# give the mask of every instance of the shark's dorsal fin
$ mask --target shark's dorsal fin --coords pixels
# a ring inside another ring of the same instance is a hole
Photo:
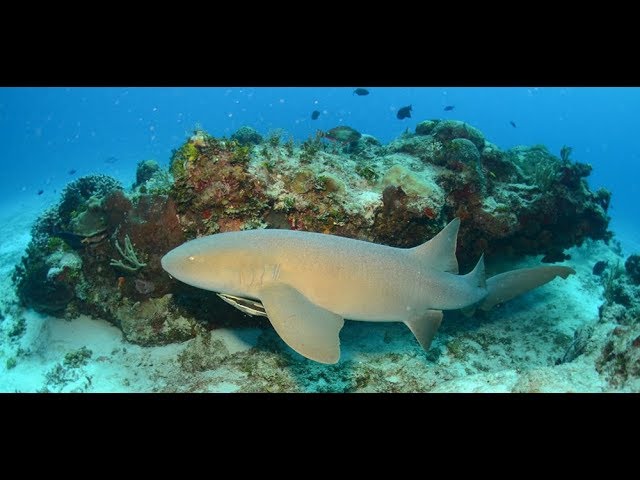
[[[460,224],[460,218],[455,218],[442,230],[434,237],[423,244],[409,250],[410,254],[418,261],[434,269],[451,273],[458,274],[458,264],[455,253],[456,251],[457,237]]]
[[[410,318],[404,322],[409,328],[425,351],[428,350],[435,335],[441,323],[443,316],[443,312],[438,310],[428,310],[426,313],[420,316]]]
[[[333,364],[338,362],[340,355],[340,346],[339,333],[344,324],[342,317],[311,302],[296,289],[286,284],[274,284],[263,288],[260,292],[260,299],[268,317],[279,336],[295,351],[312,360],[327,364]]]

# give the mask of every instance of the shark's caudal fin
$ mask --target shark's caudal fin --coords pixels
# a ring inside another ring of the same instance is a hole
[[[419,262],[426,264],[430,267],[438,270],[456,274],[458,273],[458,264],[455,253],[456,251],[457,237],[460,224],[460,218],[455,218],[442,230],[434,237],[423,244],[409,250],[409,254]]]
[[[528,291],[545,284],[559,276],[565,279],[571,274],[575,273],[574,269],[564,266],[540,266],[542,267],[527,268],[510,271],[489,278],[486,283],[488,294],[485,298],[477,307],[483,310],[488,310],[494,306],[509,300]]]

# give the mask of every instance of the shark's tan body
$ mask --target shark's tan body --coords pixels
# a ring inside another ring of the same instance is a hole
[[[397,321],[406,323],[424,348],[428,348],[442,318],[442,311],[476,306],[487,308],[549,281],[558,275],[565,277],[574,271],[567,267],[542,267],[514,271],[494,277],[485,282],[483,259],[469,275],[459,275],[455,252],[459,220],[455,219],[432,240],[416,248],[402,249],[330,235],[286,230],[255,230],[218,234],[193,240],[169,252],[162,260],[163,267],[174,277],[193,286],[239,297],[259,300],[276,330],[289,345],[304,356],[325,363],[335,363],[339,358],[339,334],[344,318],[365,321]]]

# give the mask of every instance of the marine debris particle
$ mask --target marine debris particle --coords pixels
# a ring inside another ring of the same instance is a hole
[[[314,110],[311,115],[311,119],[313,120],[317,120],[319,117],[321,113],[320,111],[316,110]]]

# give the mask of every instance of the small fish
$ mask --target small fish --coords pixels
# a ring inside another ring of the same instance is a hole
[[[602,275],[608,264],[608,262],[606,261],[599,261],[594,264],[594,266],[592,272],[594,275],[598,275],[598,276]]]
[[[39,196],[43,194],[44,192],[44,190],[43,189],[39,189],[37,192],[37,196],[38,194]]]
[[[370,92],[367,89],[363,88],[356,88],[353,93],[354,95],[363,96],[369,95]]]
[[[85,237],[80,241],[84,245],[95,245],[101,242],[106,239],[108,235],[106,232],[102,232],[89,237]]]
[[[518,128],[517,127],[514,121],[510,121],[510,125],[514,128]]]
[[[411,118],[412,105],[411,105],[400,108],[397,113],[397,118],[400,119]]]
[[[563,261],[571,259],[571,255],[566,254],[561,251],[551,251],[544,256],[541,260],[544,263],[554,263]]]
[[[106,159],[105,160],[104,162],[108,164],[115,164],[118,160],[118,158],[114,156],[111,156]]]
[[[69,175],[73,175],[78,171],[75,169],[70,169],[68,172]]]
[[[450,111],[454,110],[455,106],[453,105],[448,105],[444,107],[444,111]]]
[[[313,120],[317,120],[319,117],[321,113],[320,111],[314,110],[311,115],[311,119]]]
[[[362,137],[361,133],[352,128],[348,126],[338,126],[322,134],[322,136],[330,140],[339,142],[345,144],[352,143],[357,141]]]

